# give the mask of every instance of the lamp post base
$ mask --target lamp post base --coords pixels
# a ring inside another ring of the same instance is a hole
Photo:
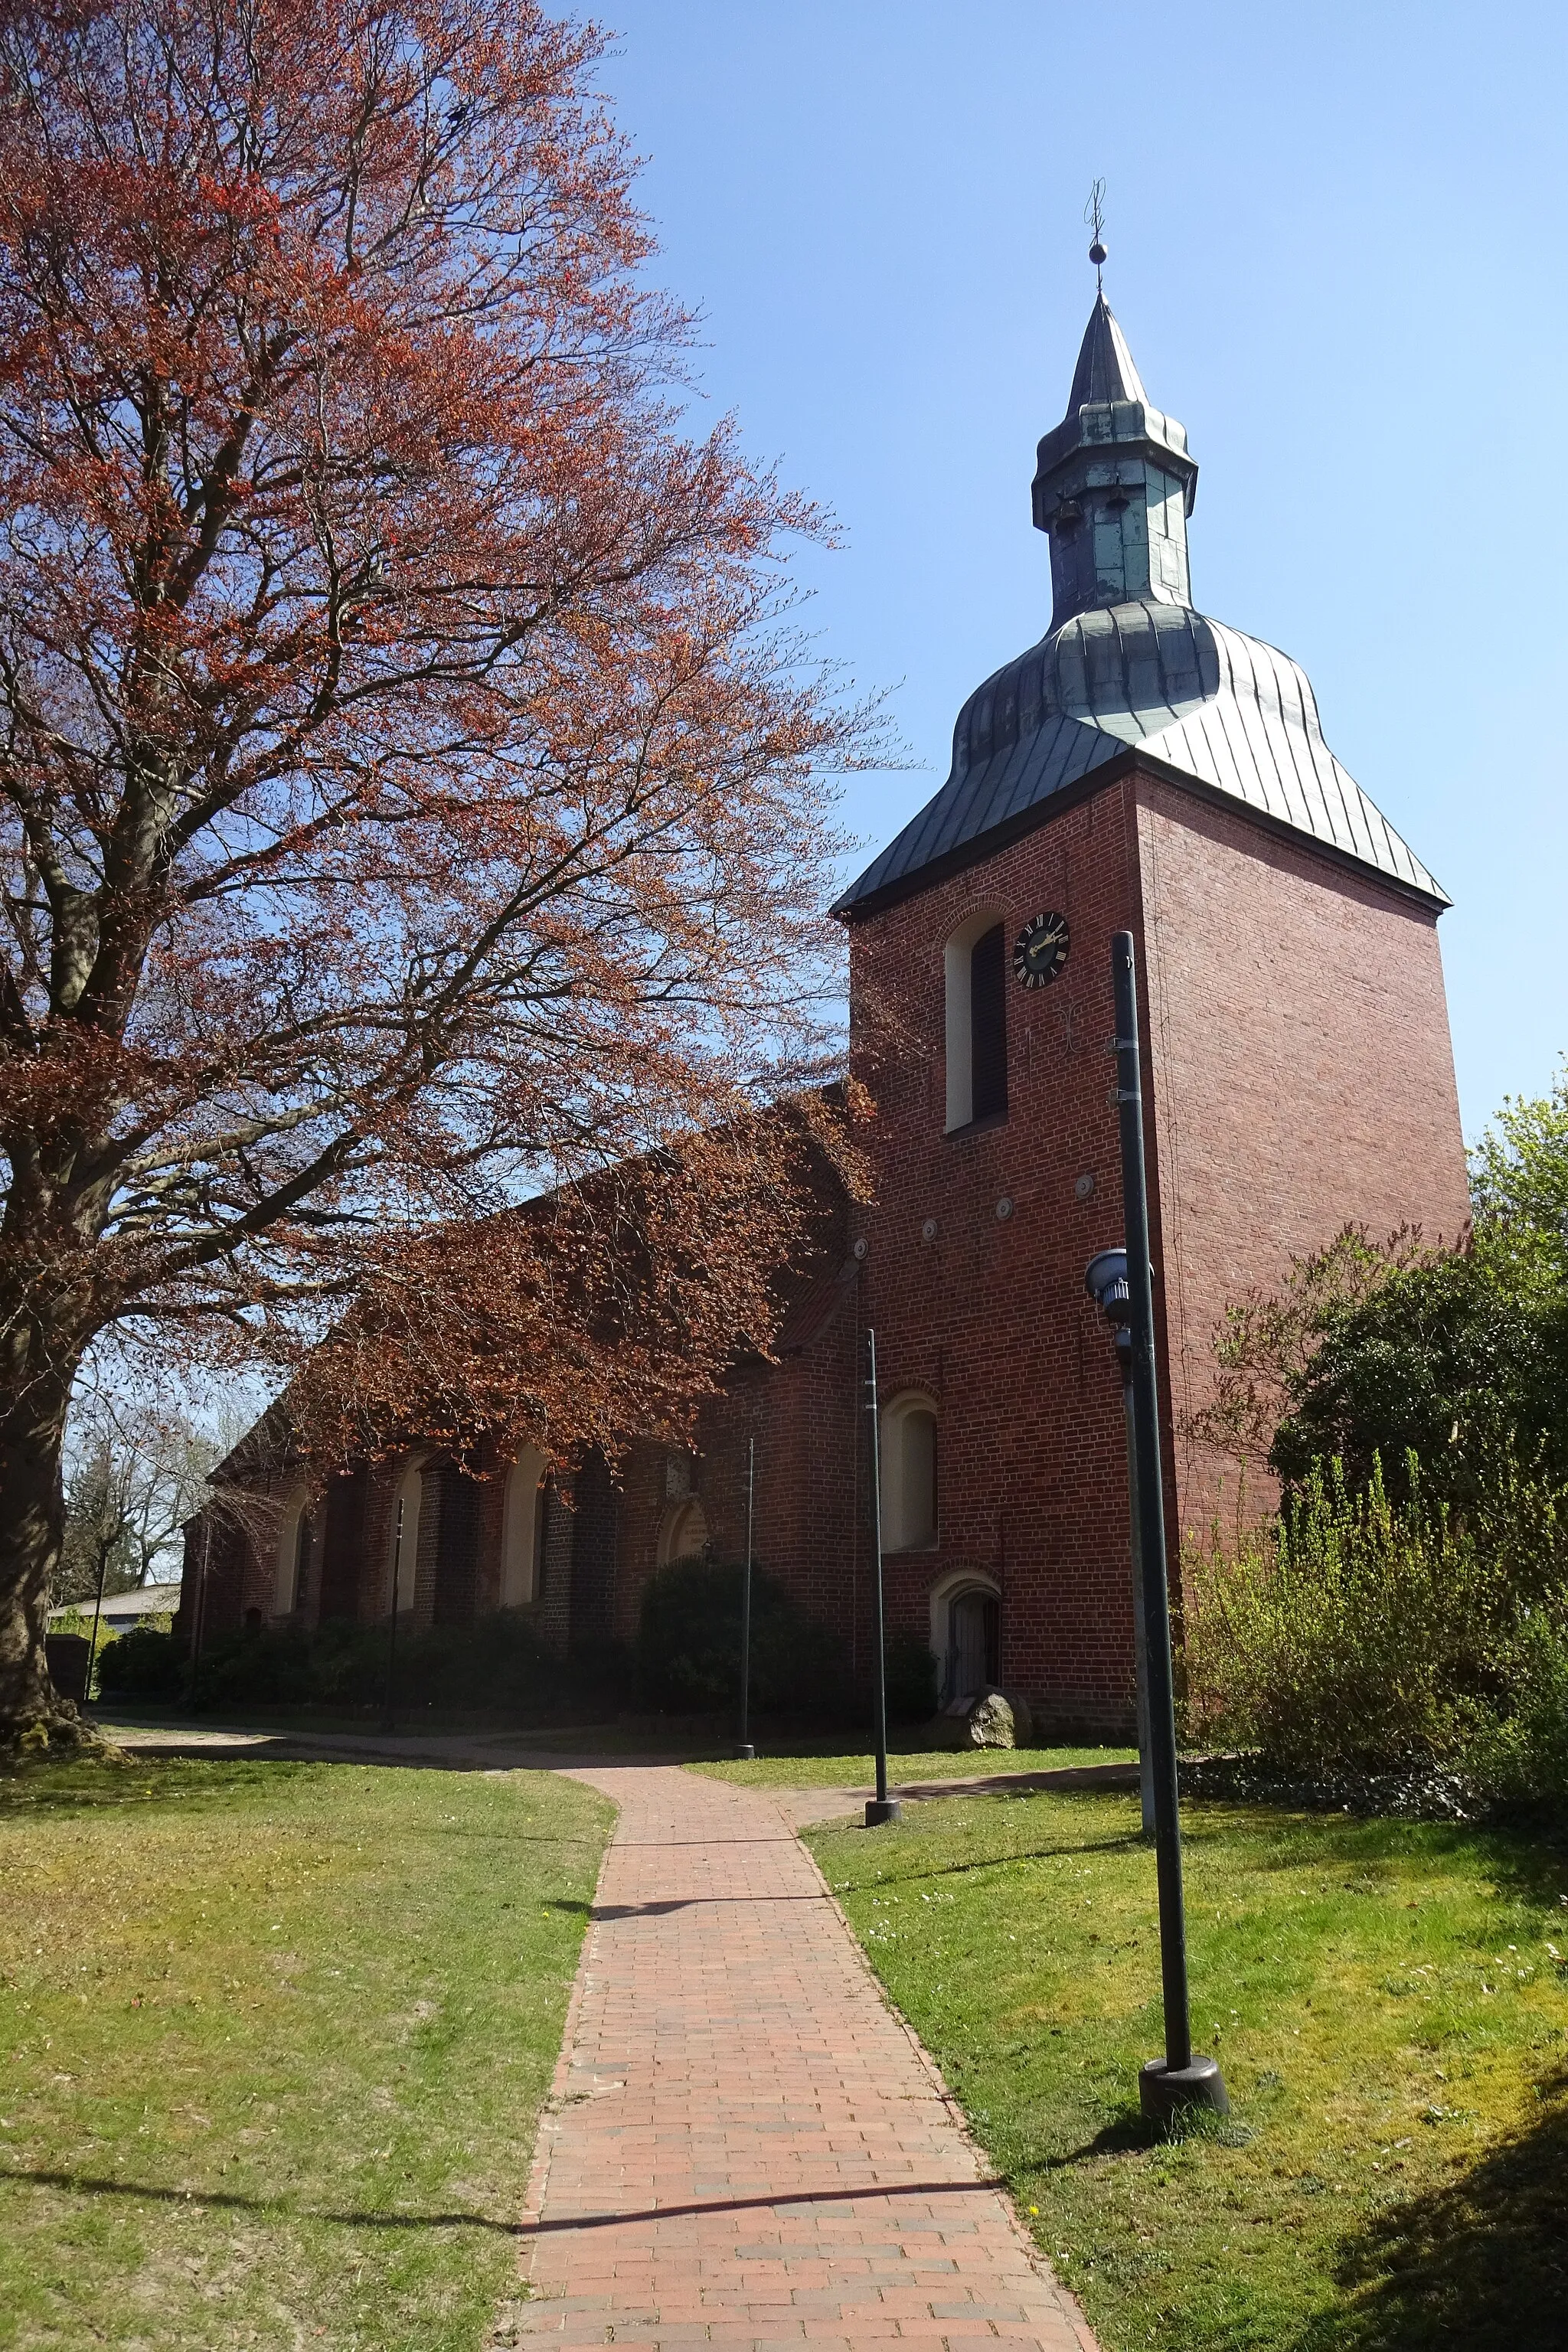
[[[754,1745],[748,1743],[738,1743],[733,1750],[736,1760],[748,1760],[754,1759],[756,1752]]]
[[[898,1822],[901,1817],[901,1805],[900,1801],[892,1799],[882,1801],[872,1799],[865,1802],[865,1827],[869,1828]]]
[[[1173,2070],[1164,2060],[1150,2060],[1141,2068],[1139,2081],[1141,2107],[1145,2117],[1163,2122],[1184,2109],[1203,2106],[1221,2115],[1229,2113],[1228,2096],[1215,2059],[1195,2053],[1187,2067]]]

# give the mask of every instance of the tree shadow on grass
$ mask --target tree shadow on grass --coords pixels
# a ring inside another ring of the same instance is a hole
[[[1422,1862],[1463,1864],[1492,1876],[1501,1895],[1555,1911],[1568,1895],[1568,1847],[1524,1825],[1507,1822],[1458,1822],[1289,1811],[1260,1802],[1255,1806],[1204,1801],[1184,1804],[1184,1826],[1190,1843],[1201,1846],[1207,1832],[1223,1836],[1237,1829],[1261,1841],[1273,1841],[1273,1852],[1265,1844],[1249,1857],[1250,1866],[1269,1874],[1289,1876],[1303,1869],[1399,1870]]]
[[[858,1893],[906,1885],[919,1885],[946,1877],[960,1876],[1024,1862],[1069,1859],[1079,1855],[1126,1852],[1148,1846],[1136,1831],[1120,1836],[1089,1842],[1034,1846],[969,1857],[955,1863],[933,1864],[908,1854],[909,1868],[889,1871],[835,1888],[837,1893]],[[897,1846],[887,1850],[898,1853]]]
[[[1335,2272],[1346,2300],[1300,2336],[1291,2352],[1561,2352],[1568,2340],[1568,2070],[1541,2086],[1542,2120],[1493,2151],[1448,2186],[1388,2208],[1348,2243]]]

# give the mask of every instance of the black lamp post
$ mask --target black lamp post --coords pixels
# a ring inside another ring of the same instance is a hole
[[[749,1730],[751,1622],[754,1537],[755,1445],[754,1435],[749,1439],[746,1521],[746,1548],[742,1596],[740,1726],[736,1754],[742,1760],[754,1759],[755,1751]]]
[[[1085,1285],[1110,1325],[1121,1383],[1130,1497],[1130,1540],[1134,1638],[1136,1712],[1142,1833],[1152,1840],[1155,1830],[1152,1752],[1150,1730],[1145,1606],[1142,1572],[1133,1398],[1130,1296],[1125,1249],[1114,1248],[1098,1253],[1086,1270]]]
[[[889,1795],[887,1742],[884,1601],[880,1493],[879,1423],[875,1331],[868,1329],[868,1370],[867,1382],[867,1403],[870,1432],[870,1494],[873,1538],[873,1651],[876,1762],[876,1792],[865,1804],[865,1824],[868,1829],[899,1821],[901,1813],[901,1803]]]
[[[1160,1452],[1152,1265],[1149,1240],[1133,936],[1117,932],[1111,949],[1120,1132],[1127,1250],[1101,1253],[1089,1268],[1089,1286],[1114,1327],[1124,1326],[1130,1368],[1132,1438],[1131,1495],[1143,1598],[1149,1739],[1152,1782],[1166,2055],[1145,2063],[1139,2075],[1142,2112],[1161,2119],[1192,2105],[1226,2112],[1229,2104],[1216,2060],[1191,2050],[1165,1538]]]

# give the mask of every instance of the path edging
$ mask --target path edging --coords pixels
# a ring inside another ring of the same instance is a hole
[[[558,2134],[558,2117],[567,2103],[565,2096],[594,1953],[599,1898],[622,1811],[616,1800],[606,1798],[613,1813],[589,1902],[588,1916],[563,2025],[562,2040],[551,2082],[541,2105],[523,2200],[519,2216],[520,2237],[516,2294],[498,2307],[486,2337],[486,2352],[510,2352],[527,2305],[538,2298],[531,2273],[540,2241],[534,2233],[542,2217]]]
[[[977,2184],[995,2195],[1031,2265],[1058,2296],[1087,2352],[1100,2351],[1079,2302],[1060,2278],[1018,2212],[1016,2202],[978,2142],[965,2112],[947,2083],[940,2066],[882,1981],[805,1838],[779,1804],[775,1808],[796,1839],[863,1971],[886,2011],[905,2037],[974,2161]]]

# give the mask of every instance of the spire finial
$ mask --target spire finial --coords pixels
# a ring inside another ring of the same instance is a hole
[[[1103,203],[1106,186],[1104,177],[1099,177],[1093,183],[1084,212],[1084,222],[1091,227],[1091,240],[1088,257],[1097,270],[1097,297],[1102,298],[1103,290],[1102,270],[1109,253],[1103,239],[1104,222]]]

